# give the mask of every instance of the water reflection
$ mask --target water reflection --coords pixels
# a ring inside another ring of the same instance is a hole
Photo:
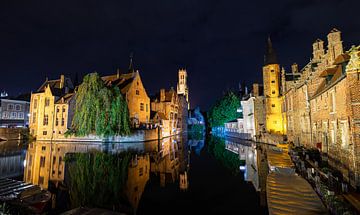
[[[239,168],[244,174],[244,180],[252,183],[256,191],[260,193],[259,197],[260,197],[260,206],[266,206],[266,180],[268,173],[268,167],[266,155],[267,145],[263,145],[257,144],[253,142],[241,141],[243,142],[238,142],[235,140],[228,139],[224,141],[226,150],[230,151],[238,155],[240,160],[242,163]]]
[[[67,173],[68,169],[66,165],[65,158],[68,154],[102,152],[109,154],[116,154],[129,151],[131,152],[131,159],[128,165],[127,172],[127,179],[124,191],[127,200],[136,212],[140,200],[151,174],[160,181],[160,186],[164,187],[169,183],[174,183],[179,182],[179,190],[187,190],[189,185],[188,178],[188,174],[190,159],[190,154],[188,153],[187,140],[187,136],[180,136],[178,137],[168,138],[161,141],[155,141],[140,143],[104,144],[82,143],[57,142],[51,143],[38,141],[28,144],[28,148],[26,153],[24,175],[24,181],[38,185],[45,189],[49,189],[52,185],[56,189],[52,191],[54,196],[52,206],[57,209],[61,208],[65,209],[69,204],[55,199],[60,197],[55,194],[59,194],[58,189],[68,189],[68,183],[72,181]],[[56,206],[55,202],[59,203]]]
[[[26,148],[25,148],[23,143],[19,141],[5,141],[1,142],[0,140],[0,178],[16,178],[23,175],[23,169],[24,165],[23,164],[25,156]]]

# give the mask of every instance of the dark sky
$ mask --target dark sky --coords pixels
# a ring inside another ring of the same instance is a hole
[[[288,70],[291,63],[298,62],[302,68],[311,57],[311,44],[318,38],[325,40],[328,33],[334,26],[343,32],[344,45],[347,50],[353,44],[358,45],[360,41],[360,0],[332,0],[254,0],[250,1],[228,0],[120,0],[95,1],[91,0],[51,1],[18,1],[10,0],[0,2],[0,90],[6,90],[12,95],[37,89],[47,76],[51,79],[58,78],[61,73],[72,76],[77,72],[81,75],[95,71],[103,75],[115,73],[116,68],[127,69],[129,60],[129,53],[133,51],[135,66],[139,69],[145,86],[150,95],[162,87],[176,86],[178,68],[184,67],[188,70],[191,106],[199,105],[206,110],[226,89],[236,88],[239,82],[261,82],[262,63],[267,35],[271,36],[281,64]]]

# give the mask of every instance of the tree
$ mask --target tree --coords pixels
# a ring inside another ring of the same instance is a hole
[[[238,118],[242,116],[241,114],[237,112],[238,108],[241,106],[240,102],[240,98],[233,92],[231,91],[227,93],[219,100],[212,106],[208,112],[208,116],[209,126],[212,127],[223,126],[225,122]]]
[[[84,136],[92,134],[103,136],[120,135],[126,135],[130,133],[130,124],[128,107],[126,102],[120,92],[120,90],[117,86],[111,87],[107,87],[97,73],[92,73],[85,76],[82,84],[78,88],[76,95],[76,105],[74,117],[72,125],[74,131],[77,136]]]

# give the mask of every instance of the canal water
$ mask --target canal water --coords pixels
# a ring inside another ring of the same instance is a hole
[[[265,154],[265,146],[257,145],[251,142],[226,139],[218,137],[192,138],[185,135],[157,141],[138,143],[107,144],[83,143],[60,143],[34,142],[26,144],[17,142],[0,142],[0,178],[7,177],[20,179],[40,186],[51,191],[53,197],[47,210],[52,214],[58,214],[82,205],[113,210],[127,214],[193,214],[197,213],[206,214],[267,214],[265,186],[268,169]]]

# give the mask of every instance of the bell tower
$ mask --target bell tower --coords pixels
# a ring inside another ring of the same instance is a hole
[[[266,128],[267,132],[272,133],[276,133],[285,134],[285,128],[283,116],[282,111],[282,98],[280,90],[280,66],[277,60],[277,56],[273,48],[272,43],[269,36],[267,43],[267,47],[266,52],[264,57],[263,76],[263,81],[265,101],[266,123]]]
[[[177,91],[178,95],[184,95],[188,104],[188,110],[190,106],[190,105],[188,97],[189,89],[188,91],[187,80],[187,71],[184,69],[179,69],[178,74],[178,78]]]

